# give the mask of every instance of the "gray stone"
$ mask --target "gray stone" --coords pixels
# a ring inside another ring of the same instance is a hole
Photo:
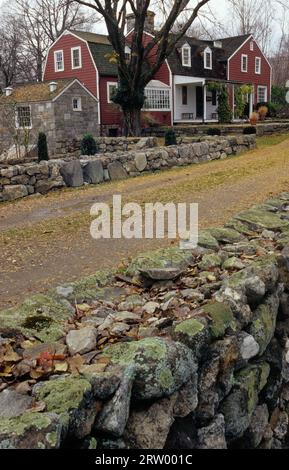
[[[141,317],[137,314],[132,312],[125,311],[121,311],[114,315],[114,317],[115,321],[120,322],[130,322],[135,323],[139,321],[140,321]]]
[[[206,427],[202,428],[198,430],[198,440],[197,449],[214,449],[218,450],[223,449],[227,449],[227,445],[225,435],[225,422],[224,417],[221,413],[214,418],[212,423]]]
[[[147,302],[143,307],[143,311],[149,314],[153,314],[157,311],[156,310],[160,308],[160,304],[158,302],[154,302],[150,301],[152,302]]]
[[[57,294],[63,297],[67,298],[68,297],[72,294],[74,290],[72,286],[58,286],[56,289]]]
[[[96,160],[85,163],[83,167],[83,175],[84,181],[90,184],[97,184],[103,182],[104,178],[104,172],[102,162],[99,160]]]
[[[126,170],[125,170],[120,162],[116,161],[108,164],[108,169],[109,175],[111,180],[119,180],[124,179],[128,177]]]
[[[69,349],[71,355],[79,354],[83,354],[91,351],[96,348],[96,337],[97,333],[95,328],[91,327],[86,327],[79,330],[72,330],[67,334],[66,339],[66,343]]]
[[[167,281],[174,280],[181,276],[183,274],[183,270],[172,268],[164,268],[160,269],[149,269],[145,270],[141,269],[139,271],[142,276],[148,279],[155,281]]]
[[[231,257],[233,258],[229,258],[223,263],[222,268],[226,270],[230,270],[235,269],[241,270],[241,269],[245,268],[245,266],[242,261],[239,258],[235,257]]]
[[[142,449],[163,449],[165,445],[170,429],[174,421],[173,414],[173,410],[176,399],[174,395],[173,397],[160,400],[159,401],[140,410],[132,410],[127,425],[124,437],[131,448]]]
[[[245,440],[249,443],[247,444],[249,448],[257,448],[260,444],[265,434],[268,424],[269,416],[269,412],[266,404],[258,406],[253,413],[249,428],[246,432],[245,436]]]
[[[60,169],[61,176],[62,176],[65,183],[68,187],[77,187],[82,186],[84,182],[82,170],[80,162],[77,160],[75,160],[70,162],[64,163],[64,164]]]
[[[0,394],[0,418],[13,418],[21,415],[27,410],[32,407],[32,398],[27,395],[23,395],[10,388],[3,390]]]
[[[260,348],[254,337],[244,332],[241,332],[238,338],[238,340],[240,351],[240,355],[243,360],[249,360],[257,356],[260,350]]]
[[[127,422],[129,416],[131,395],[132,387],[135,375],[135,366],[128,366],[124,373],[119,386],[114,396],[109,402],[105,404],[96,421],[95,426],[95,430],[99,432],[100,431],[115,437],[120,437],[123,435]]]
[[[137,153],[135,156],[134,163],[135,161],[135,165],[138,171],[143,171],[147,166],[147,161],[146,154],[144,153]]]
[[[7,185],[9,186],[4,186],[4,188],[2,194],[4,200],[6,201],[10,201],[27,196],[28,195],[28,191],[26,186],[24,185]]]

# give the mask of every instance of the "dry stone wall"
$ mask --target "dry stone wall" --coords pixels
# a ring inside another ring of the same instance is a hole
[[[47,294],[28,298],[22,306],[0,312],[0,348],[9,379],[0,378],[0,448],[49,448],[70,447],[108,449],[136,448],[141,449],[209,449],[246,448],[271,449],[288,448],[289,392],[289,194],[287,193],[236,215],[223,227],[204,230],[200,233],[199,247],[191,252],[172,247],[140,255],[121,272],[100,273],[71,284],[63,284]],[[26,381],[33,376],[35,383]]]
[[[225,158],[229,156],[236,155],[245,150],[253,149],[256,145],[255,136],[232,136],[227,138],[222,137],[206,138],[199,142],[168,147],[154,147],[154,139],[149,143],[138,142],[136,149],[124,152],[116,151],[111,153],[99,154],[93,157],[87,157],[71,160],[72,158],[51,160],[44,162],[9,166],[5,165],[0,166],[0,201],[8,201],[37,193],[44,194],[52,190],[64,187],[78,187],[84,184],[97,184],[107,181],[113,181],[139,175],[148,172]]]

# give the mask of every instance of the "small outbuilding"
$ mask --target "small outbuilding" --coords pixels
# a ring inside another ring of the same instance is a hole
[[[5,93],[0,98],[0,154],[5,150],[9,149],[13,144],[27,148],[35,145],[39,132],[45,132],[47,139],[50,158],[65,153],[65,149],[73,147],[74,143],[80,140],[86,132],[95,136],[99,135],[98,122],[98,99],[77,79],[62,79],[54,81],[23,85],[14,89],[10,87],[5,89]]]

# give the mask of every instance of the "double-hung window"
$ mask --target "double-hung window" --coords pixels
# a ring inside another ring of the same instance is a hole
[[[71,61],[72,69],[77,69],[82,67],[81,54],[81,48],[79,47],[75,47],[71,49]]]
[[[267,101],[267,86],[258,86],[258,103],[266,103]]]
[[[184,45],[182,48],[182,66],[187,67],[191,67],[191,49],[189,45]]]
[[[242,54],[241,59],[241,71],[244,72],[248,72],[248,55]]]
[[[261,59],[260,57],[256,57],[255,60],[255,74],[259,74],[260,76],[261,72]]]
[[[54,56],[55,72],[65,71],[64,70],[64,57],[63,52],[61,49],[60,51],[56,51],[54,52]]]
[[[206,48],[204,52],[204,67],[205,69],[212,70],[212,50],[210,48]]]

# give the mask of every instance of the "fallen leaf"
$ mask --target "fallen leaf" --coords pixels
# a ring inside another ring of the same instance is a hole
[[[36,402],[32,407],[27,410],[27,412],[41,412],[45,410],[46,409],[46,405],[45,402],[41,401],[37,402]]]
[[[55,363],[54,364],[54,371],[57,372],[66,372],[68,371],[68,367],[69,367],[67,362],[57,362]]]
[[[77,355],[67,359],[68,365],[69,363],[69,368],[71,373],[79,373],[79,371],[80,367],[84,365],[84,360],[79,354]]]

